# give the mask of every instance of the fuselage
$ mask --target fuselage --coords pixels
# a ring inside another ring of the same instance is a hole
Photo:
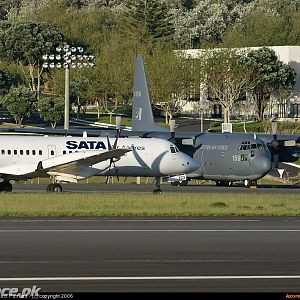
[[[55,162],[55,160],[62,162],[64,158],[77,152],[89,153],[90,150],[95,154],[108,151],[109,149],[107,138],[101,137],[73,137],[49,136],[1,135],[0,158],[0,174],[5,178],[13,179],[36,177],[34,172],[39,164],[43,165],[48,161]],[[175,145],[166,140],[154,138],[130,138],[119,138],[116,149],[131,149],[122,157],[113,159],[113,167],[110,163],[110,160],[103,161],[86,167],[72,175],[75,180],[82,179],[96,175],[115,175],[117,169],[118,175],[125,176],[164,176],[188,173],[198,168],[198,164],[189,156],[179,151]],[[46,174],[63,178],[69,178],[59,173],[52,170]],[[110,137],[110,142],[113,146],[115,139]]]
[[[244,137],[238,135],[228,134],[217,135],[207,133],[196,138],[195,149],[192,157],[199,162],[200,168],[187,176],[192,177],[198,177],[206,179],[226,181],[235,181],[248,179],[251,180],[256,180],[261,178],[269,172],[272,167],[271,160],[271,154],[264,142],[256,138],[252,135],[248,135]]]

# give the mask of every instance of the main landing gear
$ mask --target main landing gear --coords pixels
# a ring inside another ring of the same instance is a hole
[[[61,192],[62,190],[62,186],[60,184],[56,183],[52,183],[48,185],[46,190],[48,191],[46,192]]]
[[[162,190],[160,188],[160,184],[161,178],[159,177],[155,177],[155,183],[156,189],[153,190],[153,194],[161,194],[162,192]]]
[[[253,187],[251,188],[256,188],[257,186],[257,180],[247,180],[247,178],[244,182],[245,187],[249,188]]]
[[[0,183],[0,192],[12,192],[13,186],[12,188],[12,184],[8,181],[4,181]]]

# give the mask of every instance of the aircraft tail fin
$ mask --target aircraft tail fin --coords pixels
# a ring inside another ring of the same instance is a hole
[[[134,73],[133,101],[132,114],[132,131],[169,131],[168,129],[155,124],[149,95],[146,77],[144,66],[143,59],[141,55],[137,55],[135,62]]]

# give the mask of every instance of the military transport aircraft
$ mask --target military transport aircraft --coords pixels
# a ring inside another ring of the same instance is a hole
[[[193,171],[199,168],[199,164],[189,156],[179,151],[177,147],[171,142],[163,139],[155,138],[142,138],[138,137],[120,138],[116,136],[111,143],[109,138],[100,137],[96,138],[82,137],[47,136],[35,135],[27,136],[19,134],[1,135],[0,158],[0,176],[4,179],[0,184],[0,191],[12,191],[12,184],[8,181],[28,179],[39,177],[51,177],[54,181],[47,186],[47,191],[52,191],[57,192],[62,191],[62,187],[58,182],[75,182],[95,175],[110,176],[147,176],[156,177],[156,188],[153,192],[161,192],[160,187],[160,178],[170,176],[179,176]]]
[[[173,185],[186,185],[189,179],[195,178],[208,179],[215,181],[217,185],[230,185],[235,181],[245,181],[245,186],[256,185],[256,181],[266,175],[272,167],[272,161],[277,169],[279,162],[295,162],[299,157],[300,135],[276,135],[276,129],[273,135],[253,134],[218,133],[198,132],[175,132],[173,128],[170,135],[169,130],[154,123],[154,121],[142,56],[137,55],[135,63],[134,89],[133,94],[132,125],[132,130],[133,134],[145,137],[155,137],[164,138],[174,142],[180,150],[188,154],[200,163],[200,168],[192,173],[187,174],[187,178],[180,181],[173,181]]]

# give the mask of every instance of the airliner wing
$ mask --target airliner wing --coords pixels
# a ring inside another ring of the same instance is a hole
[[[44,170],[42,171],[61,172],[68,172],[81,169],[113,158],[119,158],[124,155],[131,150],[125,149],[115,149],[100,153],[98,151],[89,151],[77,152],[61,156],[48,159],[40,162],[37,168],[37,171]]]
[[[106,161],[113,158],[119,158],[124,155],[131,150],[127,149],[114,149],[105,152],[101,152],[94,150],[75,152],[50,158],[40,161],[37,165],[29,164],[23,164],[13,165],[5,167],[0,168],[0,174],[9,178],[13,179],[32,178],[42,176],[50,172],[67,173],[71,173],[78,172],[83,169],[98,163]]]

